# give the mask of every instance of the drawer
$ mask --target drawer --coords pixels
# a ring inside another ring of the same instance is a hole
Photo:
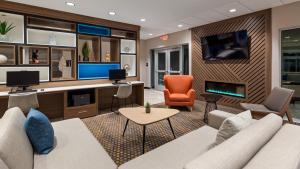
[[[91,104],[93,105],[87,105],[76,107],[69,107],[65,108],[64,113],[64,117],[65,119],[72,118],[84,118],[98,115],[98,109],[96,104]]]

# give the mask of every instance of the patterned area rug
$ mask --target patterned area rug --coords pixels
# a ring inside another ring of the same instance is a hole
[[[124,137],[122,136],[122,132],[125,126],[126,118],[121,115],[114,113],[109,113],[85,119],[82,120],[116,163],[118,166],[132,159],[142,155],[142,127],[130,121]],[[146,135],[145,152],[151,151],[156,148],[173,140],[173,136],[167,120],[166,120],[146,126]],[[200,127],[204,125],[204,123],[202,120],[203,114],[199,112],[190,112],[183,110],[177,115],[171,118],[170,118],[175,134],[177,138]]]

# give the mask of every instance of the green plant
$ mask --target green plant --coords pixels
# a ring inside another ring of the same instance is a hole
[[[0,21],[0,33],[1,35],[5,35],[10,31],[16,27],[12,25],[14,24],[12,24],[8,25],[7,21]]]
[[[84,57],[88,57],[90,53],[90,51],[89,46],[87,42],[85,42],[82,48],[82,53]]]
[[[150,108],[150,104],[151,103],[147,102],[146,101],[145,108]]]

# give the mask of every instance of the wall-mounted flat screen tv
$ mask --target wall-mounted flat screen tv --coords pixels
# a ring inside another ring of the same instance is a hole
[[[241,30],[243,31],[234,32],[204,37],[201,38],[202,54],[203,59],[206,60],[215,60],[236,59],[245,59],[249,58],[249,38],[246,30]]]

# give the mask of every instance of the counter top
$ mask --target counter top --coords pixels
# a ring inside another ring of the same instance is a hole
[[[37,93],[40,94],[46,93],[59,92],[71,90],[87,89],[92,88],[101,88],[110,87],[114,87],[117,85],[110,83],[102,83],[100,84],[83,85],[73,86],[56,87],[50,88],[45,88],[37,89]],[[9,95],[9,91],[3,91],[5,92],[0,92],[0,97],[8,97]],[[132,81],[130,82],[133,86],[134,85],[144,84],[144,82],[138,81]]]

